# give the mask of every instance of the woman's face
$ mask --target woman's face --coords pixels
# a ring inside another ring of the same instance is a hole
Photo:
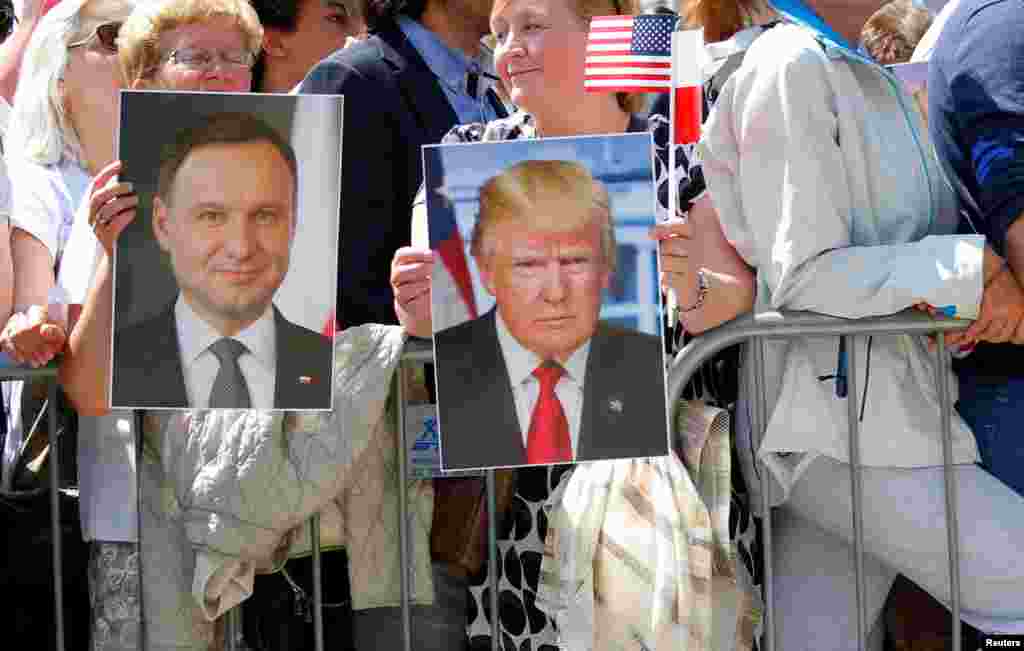
[[[135,87],[169,90],[231,92],[245,92],[250,90],[252,61],[245,34],[232,17],[216,16],[202,22],[183,25],[162,33],[159,37],[158,45],[161,55],[158,68],[144,79],[135,83]],[[247,59],[248,63],[240,63],[242,59]]]
[[[118,92],[124,86],[118,63],[116,50],[105,46],[96,33],[97,26],[106,23],[121,22],[126,20],[132,9],[130,4],[104,6],[105,12],[81,15],[82,28],[73,35],[67,44],[80,43],[68,50],[68,59],[61,82],[64,108],[72,123],[88,120],[90,116],[105,117],[116,116],[118,109]]]
[[[570,0],[510,0],[496,5],[491,15],[490,26],[495,39],[495,65],[513,103],[532,113],[554,110],[570,111],[578,105],[585,91],[583,85],[587,27],[568,4]]]

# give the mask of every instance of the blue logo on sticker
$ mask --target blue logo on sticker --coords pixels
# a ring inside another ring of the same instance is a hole
[[[438,447],[438,436],[436,430],[437,421],[436,417],[428,417],[423,419],[423,432],[417,438],[413,447],[414,450],[426,450]]]

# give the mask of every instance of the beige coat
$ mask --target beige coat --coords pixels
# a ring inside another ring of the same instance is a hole
[[[254,574],[280,565],[287,556],[308,552],[308,517],[319,511],[324,547],[344,545],[348,552],[354,609],[399,605],[400,569],[398,535],[397,451],[393,408],[388,401],[392,378],[406,337],[399,327],[369,325],[347,330],[336,337],[334,410],[330,412],[214,411],[165,412],[147,419],[144,455],[140,470],[142,571],[148,649],[205,649],[213,642],[215,619],[251,595]],[[430,482],[410,481],[414,601],[428,604],[434,601],[428,543],[434,496]]]

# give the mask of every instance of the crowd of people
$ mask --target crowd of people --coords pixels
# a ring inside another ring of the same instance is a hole
[[[710,61],[700,143],[672,145],[669,96],[585,91],[584,74],[590,18],[640,12],[630,0],[26,0],[0,9],[0,218],[0,348],[14,364],[38,367],[57,360],[66,433],[74,433],[80,531],[86,561],[65,571],[88,582],[83,633],[71,649],[218,649],[225,643],[224,612],[237,606],[243,621],[237,644],[255,651],[313,647],[309,608],[314,573],[303,528],[309,515],[320,512],[324,523],[325,634],[328,648],[399,648],[402,636],[396,520],[397,448],[387,387],[405,337],[430,338],[439,309],[465,313],[428,235],[422,146],[646,132],[653,138],[658,223],[648,234],[657,244],[666,309],[665,349],[674,354],[691,338],[751,311],[804,310],[854,319],[915,309],[974,321],[944,337],[952,352],[946,372],[958,389],[952,443],[959,523],[962,619],[981,633],[1024,634],[1024,447],[1014,437],[1024,377],[1024,95],[1024,12],[1015,0],[953,0],[933,8],[905,0],[691,0],[664,9],[703,31]],[[478,548],[483,489],[476,477],[413,481],[414,649],[490,649],[491,618],[498,618],[502,649],[753,648],[759,643],[764,562],[772,562],[777,649],[856,649],[863,633],[871,649],[893,648],[894,628],[882,614],[897,577],[949,605],[940,408],[932,345],[925,336],[856,336],[843,352],[833,338],[801,337],[765,345],[765,375],[755,387],[749,349],[727,351],[716,359],[700,398],[672,407],[690,415],[709,402],[733,418],[731,437],[698,441],[674,432],[669,456],[498,471],[499,611],[491,612],[487,566]],[[137,216],[140,200],[117,158],[119,94],[123,90],[328,94],[345,96],[337,309],[325,326],[335,343],[334,412],[282,418],[267,410],[151,412],[110,409],[114,253],[119,236]],[[39,486],[38,394],[31,383],[4,382],[0,405],[0,510]],[[844,353],[858,358],[868,631],[857,631],[846,404],[839,386]],[[272,514],[237,504],[225,507],[190,479],[215,456],[244,503],[288,504]],[[773,559],[764,559],[755,513],[764,492],[772,502]],[[927,60],[927,88],[909,90],[887,65]],[[750,397],[763,389],[769,402],[767,429],[752,431]],[[671,576],[663,603],[629,596],[651,593],[657,576]],[[398,378],[429,398],[435,390],[429,374]],[[641,512],[627,536],[615,508]],[[485,270],[494,252],[475,243],[472,253]],[[254,473],[246,449],[269,465]],[[150,507],[175,502],[177,517]],[[566,301],[564,293],[548,292],[538,301]]]

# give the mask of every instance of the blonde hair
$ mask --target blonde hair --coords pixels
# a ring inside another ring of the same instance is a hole
[[[736,33],[749,26],[753,16],[766,12],[769,8],[765,0],[681,0],[680,15],[687,25],[693,27],[703,28],[705,42],[712,43],[727,40]]]
[[[470,250],[474,257],[482,261],[493,254],[495,244],[488,235],[499,222],[516,221],[536,229],[553,232],[567,232],[600,220],[602,253],[608,268],[614,272],[616,264],[616,245],[609,195],[606,188],[590,174],[586,167],[575,161],[529,160],[515,164],[484,183],[479,194],[479,217],[473,228]],[[573,214],[555,214],[545,210],[538,210],[538,206],[554,200],[567,200],[590,208]]]
[[[5,136],[5,156],[13,163],[15,157],[42,165],[55,165],[66,159],[81,161],[81,145],[65,108],[62,83],[69,58],[68,44],[87,37],[97,25],[108,21],[124,19],[132,10],[135,0],[62,0],[40,20],[25,51],[19,73],[20,82],[15,95],[8,130]],[[115,117],[111,115],[111,129],[113,129]]]
[[[866,22],[861,33],[861,40],[865,48],[877,62],[886,65],[909,62],[917,43],[922,39],[932,22],[932,14],[927,9],[915,6],[910,0],[894,0],[879,8]]]
[[[119,31],[118,44],[119,58],[124,77],[129,84],[145,77],[158,67],[163,54],[159,47],[159,39],[162,34],[182,26],[198,23],[218,17],[226,17],[232,20],[245,37],[247,49],[255,56],[259,52],[263,37],[263,30],[256,13],[247,0],[160,0],[139,5]]]

